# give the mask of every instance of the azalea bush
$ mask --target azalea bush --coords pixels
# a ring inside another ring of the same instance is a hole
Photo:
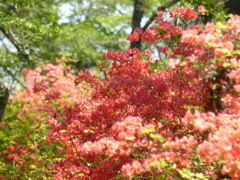
[[[52,162],[51,173],[47,175],[57,180],[64,179],[217,179],[240,179],[240,73],[239,51],[240,45],[240,16],[234,15],[224,24],[207,23],[205,26],[197,25],[195,20],[205,13],[205,9],[201,6],[196,11],[192,8],[177,8],[172,10],[167,14],[160,12],[154,22],[155,24],[143,32],[139,27],[126,38],[130,41],[140,41],[154,44],[158,47],[159,53],[167,59],[166,68],[159,69],[162,64],[161,59],[157,59],[155,53],[149,49],[141,51],[137,48],[129,49],[122,52],[109,50],[103,57],[103,61],[112,61],[111,66],[103,65],[100,69],[107,72],[107,79],[102,79],[92,74],[90,70],[81,71],[74,81],[61,77],[68,77],[67,73],[56,76],[57,72],[39,75],[34,80],[33,91],[38,94],[32,94],[32,103],[28,109],[31,113],[37,107],[46,113],[41,121],[46,125],[46,146],[56,148],[58,157],[48,157]],[[7,149],[9,155],[14,152]],[[60,81],[63,85],[55,85]],[[18,162],[16,158],[10,162]],[[36,147],[36,151],[40,151],[40,148]],[[163,42],[168,46],[162,46]]]
[[[26,76],[24,81],[26,85],[25,89],[17,92],[10,97],[10,102],[5,114],[6,115],[0,125],[0,142],[1,156],[0,179],[50,179],[55,173],[52,168],[54,160],[64,157],[56,151],[61,147],[59,143],[53,143],[50,145],[46,143],[46,139],[49,127],[48,120],[48,113],[56,113],[61,106],[67,105],[76,99],[80,98],[88,93],[86,88],[85,94],[79,94],[80,89],[88,86],[82,84],[81,88],[74,85],[74,77],[75,71],[66,65],[66,60],[57,59],[56,64],[48,64],[42,67],[39,67],[33,70],[22,69],[22,73]],[[34,83],[39,80],[44,81],[46,87],[48,87],[48,95],[45,97],[41,94],[34,93],[37,87]],[[54,97],[54,102],[50,99]]]

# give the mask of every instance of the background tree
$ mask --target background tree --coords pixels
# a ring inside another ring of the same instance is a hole
[[[229,13],[236,14],[240,15],[240,4],[238,0],[225,0],[225,8],[227,8]]]
[[[8,97],[7,95],[9,92],[6,88],[6,84],[12,86],[16,81],[19,86],[24,86],[19,80],[21,77],[21,69],[26,68],[32,68],[40,62],[48,60],[56,55],[45,46],[43,42],[47,42],[46,39],[53,38],[57,31],[57,22],[58,18],[57,14],[57,10],[54,6],[54,2],[50,1],[44,1],[44,4],[42,1],[30,0],[24,0],[20,1],[14,0],[11,1],[7,0],[3,0],[0,4],[0,79],[1,77],[0,86],[1,98],[5,100],[0,102],[6,105]],[[1,105],[0,112],[3,112],[5,105]]]

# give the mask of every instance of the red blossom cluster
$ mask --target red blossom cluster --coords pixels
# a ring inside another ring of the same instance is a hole
[[[5,143],[10,145],[5,147],[4,151],[0,153],[1,160],[3,160],[2,168],[7,172],[10,172],[3,176],[1,171],[0,174],[0,179],[10,179],[14,178],[18,179],[22,177],[35,179],[35,178],[40,176],[47,177],[52,175],[52,163],[55,157],[47,157],[54,153],[53,149],[58,147],[55,145],[47,147],[46,142],[47,127],[52,124],[54,124],[54,120],[48,120],[45,112],[50,112],[55,117],[59,116],[60,110],[57,109],[63,106],[68,105],[74,101],[88,94],[87,85],[81,83],[82,86],[76,87],[74,84],[74,70],[67,66],[48,64],[41,68],[39,67],[33,70],[22,69],[22,72],[25,76],[26,84],[26,88],[18,92],[10,97],[10,102],[16,103],[17,108],[22,110],[15,117],[16,125],[3,121],[0,127],[2,134],[5,132],[10,135]],[[10,171],[13,171],[15,177],[11,177]],[[82,94],[78,93],[81,91],[85,93]]]
[[[133,34],[128,35],[127,40],[132,41],[139,41],[140,38],[138,37],[142,34],[142,30],[140,28],[136,28],[133,33]]]
[[[36,111],[38,114],[40,109],[45,106],[43,103],[58,99],[58,103],[62,105],[66,105],[71,102],[75,99],[79,99],[82,95],[77,92],[85,87],[85,84],[81,87],[76,87],[74,84],[74,75],[75,71],[69,67],[66,67],[60,64],[58,65],[48,64],[41,68],[37,67],[36,69],[32,70],[23,69],[22,72],[25,76],[26,82],[27,82],[25,90],[20,91],[10,98],[15,99],[19,99],[19,101],[23,103],[24,107],[22,112],[17,116],[20,118],[24,117],[26,113]],[[45,96],[45,99],[42,99],[43,96]]]
[[[27,159],[28,161],[33,160],[37,160],[37,159],[33,153],[36,153],[37,150],[35,148],[28,146],[16,145],[12,145],[14,146],[7,146],[6,148],[7,152],[4,153],[3,156],[6,156],[5,159],[6,162],[15,161],[17,162],[16,166],[21,166],[23,167],[28,165],[29,164],[20,160],[24,158],[23,156],[27,156],[29,158]]]
[[[120,52],[114,52],[110,50],[103,56],[103,60],[113,60],[112,67],[108,69],[107,80],[100,80],[87,71],[81,72],[75,80],[76,86],[81,82],[87,82],[91,88],[91,93],[88,97],[76,100],[71,107],[65,106],[59,116],[49,116],[49,121],[52,125],[48,137],[48,142],[61,142],[63,146],[58,153],[66,153],[66,158],[56,162],[54,168],[58,172],[54,179],[114,179],[124,177],[132,178],[157,177],[162,177],[166,179],[176,179],[181,178],[181,172],[188,168],[192,173],[191,178],[195,178],[199,173],[206,178],[230,177],[237,180],[240,176],[239,157],[240,148],[239,143],[240,110],[239,87],[239,53],[237,49],[239,45],[239,32],[236,26],[239,22],[238,16],[234,16],[227,21],[227,26],[223,29],[212,23],[208,23],[205,27],[191,26],[185,30],[164,19],[164,14],[161,12],[155,21],[155,25],[149,28],[144,32],[138,28],[128,37],[128,41],[136,41],[140,40],[156,44],[160,39],[169,39],[173,37],[181,38],[179,43],[171,48],[167,47],[160,47],[159,51],[166,54],[169,59],[168,65],[169,71],[160,70],[152,71],[150,67],[153,58],[150,50],[141,51],[135,48]],[[177,8],[170,11],[170,17],[174,18],[179,17],[187,19],[194,19],[197,15],[193,8]],[[199,12],[203,14],[206,10],[199,6]]]
[[[108,80],[100,80],[87,71],[81,72],[75,80],[76,86],[81,82],[87,82],[91,88],[90,96],[76,101],[71,107],[65,106],[60,116],[50,116],[49,121],[52,125],[48,138],[48,142],[60,142],[64,145],[58,153],[66,153],[66,158],[56,162],[54,168],[58,172],[54,179],[114,179],[122,176],[131,178],[162,177],[173,179],[181,178],[181,171],[186,168],[192,171],[192,179],[198,173],[202,173],[203,176],[217,178],[221,176],[229,176],[233,179],[239,178],[239,125],[239,68],[239,54],[237,48],[239,34],[235,27],[239,19],[235,16],[228,20],[226,29],[222,29],[212,23],[208,23],[205,27],[191,26],[185,30],[176,26],[172,22],[163,19],[164,14],[161,12],[155,22],[157,24],[143,32],[138,27],[127,40],[136,41],[140,40],[155,43],[162,39],[169,39],[175,36],[181,38],[181,42],[171,48],[161,47],[159,51],[167,54],[169,71],[157,70],[153,72],[150,68],[153,57],[150,50],[141,51],[135,48],[120,52],[114,52],[110,50],[103,56],[103,60],[113,60],[112,65],[107,74]],[[172,18],[179,17],[190,19],[196,18],[197,14],[192,8],[177,8],[169,12]],[[199,7],[200,13],[205,13],[204,7]]]
[[[195,8],[190,7],[186,8],[178,7],[169,11],[169,14],[171,18],[182,17],[185,19],[189,20],[190,19],[196,19],[197,15],[197,14],[194,9]],[[202,7],[202,6],[200,8],[202,13],[204,11]]]

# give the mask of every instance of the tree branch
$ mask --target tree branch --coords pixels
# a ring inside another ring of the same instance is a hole
[[[11,43],[12,43],[19,53],[21,57],[22,57],[29,61],[30,59],[28,55],[25,51],[24,47],[21,44],[14,36],[12,30],[11,32],[11,28],[9,31],[7,31],[2,27],[0,27],[0,29],[5,36],[7,38],[8,38]]]
[[[4,71],[5,71],[12,77],[13,81],[12,83],[14,83],[14,81],[16,81],[24,88],[25,88],[24,84],[20,81],[18,79],[16,76],[17,75],[14,75],[10,70],[9,71],[7,67],[2,64],[2,66],[1,66]],[[9,52],[11,54],[16,56],[14,53],[10,52],[9,48],[7,46],[3,41],[3,39],[1,39],[3,45],[7,52]]]
[[[7,88],[5,87],[3,82],[0,76],[0,121],[2,120],[4,113],[8,100],[9,96],[9,92]]]

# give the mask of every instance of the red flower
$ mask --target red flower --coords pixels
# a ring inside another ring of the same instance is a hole
[[[33,88],[33,92],[36,93],[41,92],[45,92],[48,88],[48,86],[47,86],[45,81],[43,80],[39,81],[35,80],[34,83]]]
[[[136,28],[133,33],[133,34],[128,35],[127,40],[129,41],[133,41],[131,42],[135,41],[139,41],[139,36],[142,34],[142,30],[140,28]]]

